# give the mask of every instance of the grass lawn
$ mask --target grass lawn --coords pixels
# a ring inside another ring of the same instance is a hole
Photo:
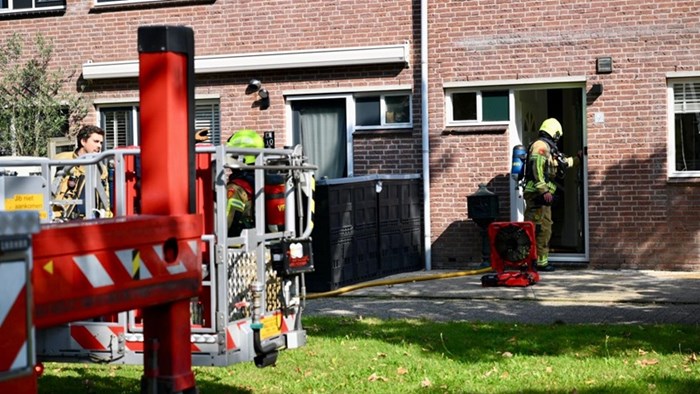
[[[234,393],[495,393],[700,393],[700,364],[697,359],[700,349],[700,327],[675,325],[532,325],[456,322],[436,322],[420,320],[393,320],[305,317],[305,326],[309,335],[308,344],[302,348],[282,352],[276,366],[258,369],[251,362],[225,367],[194,367],[201,394]],[[47,362],[44,376],[39,379],[39,393],[138,393],[142,366],[60,364]]]

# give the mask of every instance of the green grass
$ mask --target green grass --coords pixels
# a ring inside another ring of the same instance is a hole
[[[700,349],[700,327],[676,325],[536,325],[448,322],[444,323],[419,320],[392,320],[307,317],[304,322],[309,334],[308,344],[302,348],[282,352],[276,366],[258,370],[251,362],[226,367],[195,367],[197,383],[202,394],[234,393],[502,393],[700,393],[700,363],[696,360]],[[88,365],[47,363],[45,374],[39,381],[40,393],[138,393],[142,368],[138,366]]]

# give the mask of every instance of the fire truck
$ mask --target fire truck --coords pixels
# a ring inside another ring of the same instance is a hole
[[[271,346],[275,349],[299,347],[305,343],[305,334],[301,324],[303,273],[313,268],[309,241],[312,225],[313,167],[307,165],[299,147],[287,149],[264,149],[243,152],[223,145],[209,146],[197,146],[196,189],[197,210],[203,216],[202,255],[202,291],[190,301],[192,356],[194,365],[228,365],[236,362],[253,360],[264,365],[274,362],[276,352],[262,352],[266,356],[259,360],[253,346]],[[36,331],[36,352],[41,359],[55,361],[91,361],[104,363],[143,364],[143,324],[140,310],[136,309],[88,320],[73,322]],[[50,187],[38,188],[41,184],[55,185],[50,175],[53,168],[79,165],[87,168],[86,173],[96,179],[98,163],[110,162],[115,218],[137,215],[138,210],[140,177],[137,170],[140,154],[138,146],[106,151],[84,159],[38,161],[46,169],[39,174],[26,177],[0,178],[0,183],[14,181],[12,187],[5,190],[4,200],[14,200],[49,192],[40,199],[49,203],[39,211],[45,223],[65,220],[61,218],[51,219],[56,204],[67,202],[52,200]],[[225,179],[232,168],[230,157],[244,155],[256,155],[256,165],[243,166],[254,173],[255,215],[256,228],[242,230],[241,235],[229,236],[226,218],[227,193]],[[69,202],[86,205],[87,218],[77,220],[97,220],[100,182],[86,182],[84,199]],[[130,268],[132,276],[149,276],[147,265],[139,265],[139,256],[127,254],[122,260]],[[0,166],[7,168],[14,164],[32,165],[32,161],[27,160],[17,163],[10,159],[0,159]],[[255,334],[254,322],[262,323],[259,342],[251,340]],[[281,221],[271,221],[270,216],[278,218],[282,209],[284,214]],[[64,171],[57,170],[53,178],[59,179]]]
[[[44,361],[144,364],[141,392],[192,393],[197,391],[190,365],[223,366],[252,360],[259,368],[274,364],[280,350],[299,348],[307,342],[301,318],[305,293],[304,273],[313,270],[311,243],[314,207],[314,167],[308,163],[300,146],[258,149],[194,143],[193,116],[193,31],[182,26],[152,26],[139,28],[140,89],[142,140],[140,146],[119,148],[70,160],[0,158],[1,223],[13,223],[0,231],[0,255],[13,256],[13,264],[26,259],[26,268],[14,267],[15,278],[4,274],[4,281],[16,283],[15,297],[7,297],[0,308],[14,312],[1,315],[0,331],[19,337],[16,345],[4,345],[0,365],[0,392],[35,393],[37,374],[27,372]],[[252,173],[254,227],[229,235],[226,214],[228,177],[232,170]],[[85,168],[83,191],[69,200],[56,198],[57,184],[73,165]],[[80,205],[85,217],[73,221],[54,213],[71,204]],[[100,165],[109,163],[109,193],[100,192]],[[108,202],[114,217],[106,219],[99,207]],[[240,156],[256,157],[251,165],[234,159]],[[11,266],[0,258],[0,272]]]

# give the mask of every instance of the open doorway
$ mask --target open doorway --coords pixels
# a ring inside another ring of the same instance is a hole
[[[585,146],[585,128],[583,116],[585,109],[585,90],[581,87],[572,88],[552,88],[515,91],[517,137],[517,141],[527,147],[537,138],[539,126],[545,119],[553,117],[559,120],[563,129],[563,135],[558,144],[559,150],[568,156],[573,156]],[[564,180],[559,184],[557,192],[557,202],[552,206],[553,232],[550,244],[550,261],[580,263],[588,261],[587,233],[586,224],[587,213],[586,202],[587,180],[585,174],[585,165],[583,164],[577,168],[569,170]],[[510,219],[518,221],[523,220],[524,204],[521,188],[517,188],[513,185],[511,199],[513,208]]]

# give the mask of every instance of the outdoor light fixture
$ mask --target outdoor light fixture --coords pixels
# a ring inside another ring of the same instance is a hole
[[[262,87],[261,81],[257,79],[251,79],[248,84],[245,91],[246,95],[249,95],[257,92],[259,99],[254,102],[252,106],[257,107],[261,110],[265,110],[269,108],[270,103],[269,94],[268,90]]]
[[[596,72],[599,74],[607,74],[612,73],[613,70],[612,57],[600,57],[596,59]]]
[[[256,79],[251,79],[249,82],[245,92],[247,94],[251,94],[257,92],[261,89],[261,81]]]
[[[601,83],[594,83],[591,87],[589,91],[590,94],[598,96],[602,94],[603,90],[603,84]]]

